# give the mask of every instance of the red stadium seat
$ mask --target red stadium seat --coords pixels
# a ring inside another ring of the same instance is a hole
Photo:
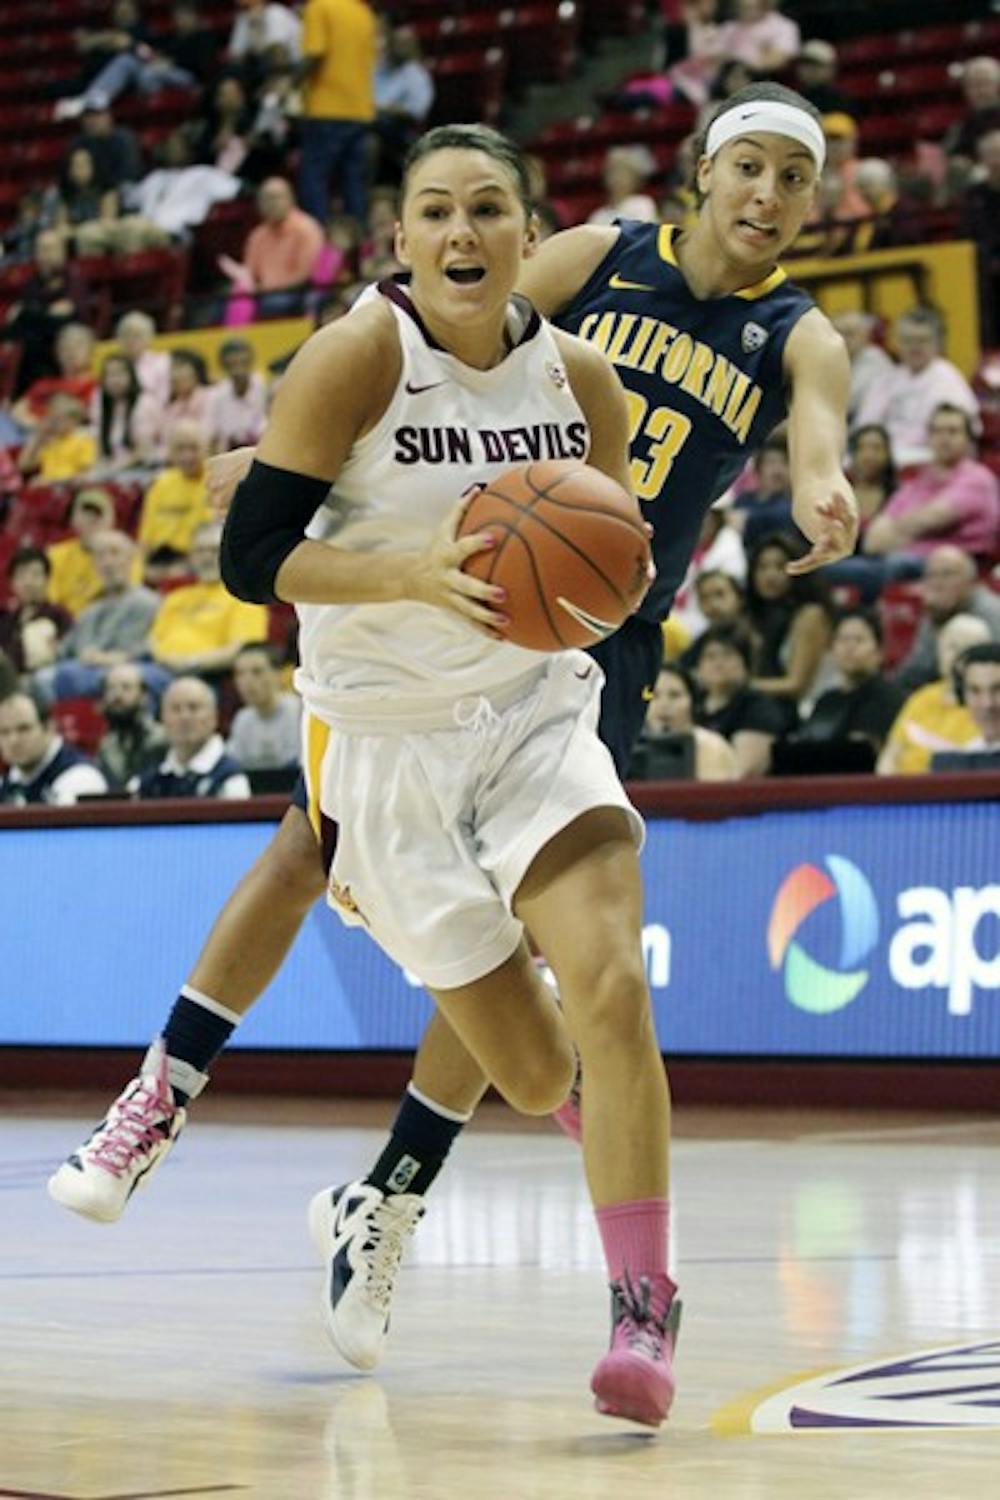
[[[884,588],[878,602],[878,608],[883,630],[883,655],[886,668],[891,669],[904,659],[913,644],[923,611],[923,592],[920,584],[911,582],[890,583]]]
[[[495,125],[499,117],[507,68],[507,56],[502,48],[492,47],[483,52],[460,53],[435,59],[433,67],[436,94],[430,124],[445,123],[457,120],[476,119]]]
[[[108,336],[117,317],[137,305],[153,316],[161,328],[177,328],[182,320],[188,261],[187,250],[163,247],[120,256],[81,257],[76,261],[87,321],[104,337]]]
[[[88,754],[94,754],[107,727],[106,721],[93,700],[81,697],[61,700],[53,704],[51,714],[53,724],[61,736]]]

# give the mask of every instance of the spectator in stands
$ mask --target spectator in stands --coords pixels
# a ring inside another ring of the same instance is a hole
[[[403,159],[422,128],[432,108],[435,92],[433,77],[422,61],[418,35],[411,25],[392,25],[382,18],[379,25],[378,40],[378,59],[373,80],[375,116],[372,140],[375,147],[375,181],[399,183]]]
[[[98,180],[107,188],[117,190],[138,179],[141,174],[141,153],[137,137],[131,129],[116,125],[109,107],[101,108],[92,103],[85,106],[80,136],[72,143],[70,151],[79,146],[86,147],[94,157]]]
[[[733,750],[739,778],[766,775],[770,767],[772,747],[776,739],[784,732],[785,716],[774,698],[752,688],[750,680],[750,645],[744,633],[733,626],[709,626],[695,644],[694,671],[702,696],[696,722],[728,739]]]
[[[879,424],[888,430],[895,462],[901,469],[930,460],[929,425],[931,414],[943,403],[960,407],[978,421],[978,403],[970,386],[955,365],[941,354],[944,330],[940,315],[931,308],[919,307],[900,315],[895,324],[895,342],[901,363],[870,388],[861,404],[857,419],[860,425]]]
[[[194,165],[194,155],[188,132],[182,127],[170,133],[163,145],[163,164],[150,172],[124,191],[127,205],[170,237],[182,241],[188,238],[190,230],[203,223],[215,203],[232,201],[241,191],[241,180],[230,172],[205,164]]]
[[[857,158],[858,126],[852,115],[840,111],[823,116],[822,124],[827,147],[827,158],[824,173],[824,182],[828,188],[833,180],[839,185],[835,197],[831,192],[832,202],[828,216],[841,225],[864,219],[869,213],[868,205],[856,188],[856,176],[859,163]],[[844,239],[844,249],[848,246],[850,240]]]
[[[683,42],[676,48],[671,47],[671,32],[677,29],[667,26],[667,52],[684,50],[682,55],[664,70],[636,75],[605,99],[610,109],[619,110],[662,108],[676,97],[686,99],[696,106],[704,106],[709,98],[725,56],[725,28],[719,17],[719,0],[682,0]]]
[[[18,690],[20,685],[19,676],[13,664],[4,651],[0,648],[0,702]]]
[[[123,532],[111,529],[101,532],[93,541],[93,560],[102,585],[98,598],[84,609],[60,645],[60,661],[37,672],[34,680],[40,691],[53,700],[76,697],[96,698],[102,693],[107,669],[124,661],[135,661],[149,690],[158,695],[170,675],[147,659],[149,633],[160,604],[158,594],[132,582],[136,549],[134,541]]]
[[[298,188],[303,209],[322,225],[329,216],[331,178],[335,173],[339,181],[344,209],[362,224],[367,218],[368,133],[375,116],[373,81],[377,57],[375,16],[365,0],[307,0],[303,15],[304,112],[300,122],[301,154]]]
[[[80,323],[68,323],[61,328],[55,339],[55,351],[59,374],[53,377],[41,377],[33,382],[13,408],[14,419],[24,428],[29,431],[40,423],[52,398],[58,394],[70,395],[87,405],[98,381],[92,369],[95,343],[95,336],[90,328]]]
[[[996,343],[1000,338],[1000,126],[980,137],[977,149],[978,162],[985,175],[966,189],[962,202],[962,236],[973,240],[978,247],[982,318],[984,343]]]
[[[851,248],[855,254],[921,238],[916,226],[912,221],[912,207],[901,202],[896,171],[888,161],[877,157],[869,157],[858,160],[854,176],[854,190],[866,209],[866,219],[856,228],[851,241]]]
[[[750,633],[745,616],[745,598],[741,579],[721,569],[709,568],[695,576],[692,592],[686,596],[686,604],[680,615],[681,622],[692,638],[691,643],[683,648],[678,655],[679,664],[689,671],[694,671],[698,642],[703,631],[711,625],[731,625],[743,631],[750,641]]]
[[[312,290],[307,303],[312,315],[334,294],[357,278],[362,229],[348,214],[333,214],[326,226],[324,243],[312,269]]]
[[[241,262],[224,255],[219,257],[219,266],[232,281],[235,294],[254,296],[259,314],[265,317],[300,312],[304,304],[304,291],[323,245],[323,233],[315,219],[296,206],[291,187],[285,179],[273,176],[262,184],[256,198],[261,221],[248,235]]]
[[[267,61],[265,77],[255,97],[255,111],[251,127],[251,152],[240,173],[245,180],[257,183],[282,171],[294,138],[299,100],[295,65],[285,48],[277,47],[272,49]]]
[[[108,726],[98,745],[98,765],[111,790],[124,791],[135,778],[160,761],[167,743],[165,730],[150,714],[148,693],[140,671],[134,663],[127,662],[112,666],[106,673],[101,709]]]
[[[225,341],[219,349],[219,359],[226,377],[211,388],[205,422],[210,453],[224,452],[243,445],[255,446],[266,424],[268,395],[265,380],[254,369],[255,356],[253,346],[245,339],[233,338]]]
[[[206,116],[193,133],[193,149],[196,160],[213,166],[220,171],[237,176],[241,174],[243,165],[248,153],[253,117],[246,90],[240,79],[232,76],[224,76],[216,83]]]
[[[763,536],[792,528],[791,482],[787,441],[783,434],[771,434],[754,459],[755,482],[752,488],[741,492],[733,501],[731,512],[734,524],[742,533],[744,547],[749,554]]]
[[[229,751],[247,771],[282,768],[299,764],[301,751],[300,742],[301,702],[296,694],[283,691],[274,649],[266,642],[244,645],[237,653],[234,664],[234,683],[242,705],[233,719],[228,742]]]
[[[767,77],[780,73],[790,65],[798,55],[801,47],[801,35],[797,23],[780,12],[776,0],[735,0],[735,19],[724,25],[723,49],[725,57],[742,61],[757,75]]]
[[[671,612],[670,623],[682,627],[685,637],[674,651],[684,651],[691,637],[703,629],[707,622],[700,607],[700,581],[703,576],[721,573],[743,582],[746,572],[746,556],[740,531],[732,522],[732,513],[726,506],[724,496],[705,515],[695,550]]]
[[[277,47],[283,48],[289,59],[296,63],[301,55],[301,21],[291,8],[274,0],[239,0],[239,12],[234,23],[227,49],[228,61],[239,65],[239,76],[252,88],[264,75],[269,57]]]
[[[722,735],[695,722],[695,708],[699,692],[691,675],[678,664],[668,664],[660,669],[647,712],[645,723],[635,749],[629,773],[630,778],[640,780],[670,779],[682,775],[691,775],[698,780],[717,781],[737,779],[738,771],[734,750]]]
[[[169,454],[174,433],[179,426],[188,427],[192,424],[200,428],[204,437],[207,428],[210,388],[205,360],[195,349],[172,349],[170,356],[169,385],[169,398],[160,413],[157,443],[160,454]]]
[[[51,399],[44,416],[22,446],[18,459],[18,465],[22,473],[41,483],[53,483],[71,479],[88,471],[93,465],[96,454],[96,445],[92,435],[85,425],[86,408],[75,396],[56,393]]]
[[[62,607],[75,617],[100,594],[101,581],[93,561],[93,546],[96,535],[114,525],[115,507],[111,496],[107,490],[97,487],[88,487],[77,492],[73,498],[68,520],[73,535],[50,545],[47,550],[51,571],[48,591],[50,602]]]
[[[169,465],[153,480],[143,500],[137,535],[144,559],[160,562],[182,559],[189,553],[195,532],[210,515],[206,490],[205,463],[207,452],[204,430],[200,424],[188,421],[178,423],[173,430],[168,451]]]
[[[851,607],[840,612],[833,630],[831,653],[841,683],[820,695],[807,719],[798,728],[795,738],[800,742],[835,742],[861,738],[870,742],[876,753],[880,752],[905,699],[903,689],[883,676],[883,635],[880,620],[875,612],[861,607]]]
[[[135,0],[114,0],[110,10],[109,24],[98,28],[81,28],[74,33],[74,39],[82,61],[82,90],[115,58],[149,41],[148,33],[141,19]],[[80,111],[83,92],[59,101],[54,110],[55,119],[76,118]]]
[[[18,392],[24,391],[37,379],[53,376],[56,372],[54,345],[60,329],[77,318],[80,301],[79,278],[69,259],[64,238],[56,229],[46,228],[37,233],[33,241],[35,273],[22,289],[19,300],[8,309],[0,338],[19,343],[22,349],[18,380]]]
[[[924,599],[924,611],[910,651],[894,672],[894,679],[909,692],[935,679],[938,665],[938,638],[943,626],[958,614],[970,614],[984,621],[992,638],[1000,641],[1000,597],[979,582],[974,562],[955,545],[945,544],[935,548],[928,557],[921,581],[921,589]]]
[[[102,109],[114,102],[121,94],[133,88],[144,95],[172,88],[195,88],[206,78],[214,63],[215,47],[211,33],[201,27],[196,7],[188,0],[179,0],[172,10],[172,30],[153,47],[147,40],[132,41],[106,63],[91,81],[82,97],[61,99],[55,109],[55,119],[76,118],[87,107]]]
[[[221,524],[210,522],[198,528],[191,543],[190,565],[198,581],[194,584],[174,589],[164,599],[151,634],[151,647],[156,660],[172,672],[219,675],[231,669],[241,648],[246,644],[266,640],[268,631],[267,611],[263,607],[242,602],[234,598],[221,582],[219,556]]]
[[[944,148],[952,158],[957,158],[964,167],[970,168],[976,160],[979,143],[986,134],[1000,128],[1000,59],[986,55],[970,59],[963,65],[962,86],[969,109],[963,119],[946,134],[943,142]]]
[[[935,663],[931,680],[910,693],[898,714],[877,764],[878,774],[921,774],[929,771],[933,754],[960,749],[977,737],[977,726],[967,708],[958,701],[955,691],[954,667],[959,658],[968,648],[990,640],[990,629],[984,620],[969,614],[953,615],[941,628],[936,642]]]
[[[170,399],[171,357],[165,350],[153,350],[151,343],[156,331],[154,321],[144,312],[134,310],[126,314],[119,320],[115,329],[115,336],[121,352],[133,365],[143,391],[152,397],[159,407],[165,406]]]
[[[955,665],[956,685],[960,690],[961,701],[975,722],[978,732],[977,737],[962,747],[963,754],[970,756],[968,768],[973,769],[975,756],[989,754],[993,766],[1000,755],[1000,643],[990,642],[971,646],[961,654]]]
[[[71,243],[79,254],[98,254],[103,250],[102,227],[112,224],[118,213],[117,193],[99,180],[93,154],[87,146],[76,146],[69,154],[58,185],[47,190],[43,202],[43,209],[47,219],[67,243]]]
[[[608,226],[618,219],[631,219],[654,222],[658,216],[655,199],[643,189],[655,169],[655,161],[646,146],[614,146],[606,152],[602,172],[606,196],[606,202],[591,213],[588,223]]]
[[[398,197],[395,189],[381,185],[371,192],[366,232],[359,248],[358,268],[360,277],[367,282],[376,281],[399,270],[395,255],[395,234],[398,215]]]
[[[96,439],[96,457],[89,476],[94,480],[120,479],[142,477],[152,463],[160,421],[160,414],[155,400],[143,391],[134,367],[125,355],[111,353],[102,362],[98,386],[91,399],[89,417],[90,428]]]
[[[0,778],[0,803],[12,806],[37,805],[69,806],[85,795],[99,795],[107,791],[105,779],[96,766],[76,748],[68,744],[52,728],[49,709],[44,700],[33,692],[18,690],[0,702],[0,759],[10,767]]]
[[[787,565],[802,555],[805,547],[793,537],[781,532],[762,537],[748,554],[747,616],[754,640],[752,688],[772,699],[782,715],[785,729],[795,728],[799,720],[799,705],[820,687],[820,669],[831,638],[831,613],[825,586],[815,575],[788,575]]]
[[[888,434],[885,428],[875,423],[867,426],[854,428],[849,440],[849,471],[858,506],[862,532],[880,511],[889,497],[897,488],[897,475]]]
[[[135,779],[130,789],[138,792],[139,798],[154,799],[184,796],[241,799],[250,797],[249,781],[239,765],[228,753],[218,729],[218,712],[215,697],[210,687],[198,677],[184,676],[175,679],[164,692],[161,708],[162,720],[169,748],[162,760]]]
[[[943,543],[951,543],[975,559],[987,564],[1000,544],[1000,486],[991,471],[972,457],[974,449],[971,418],[964,409],[944,402],[931,415],[928,431],[931,460],[900,486],[866,529],[862,543],[865,554],[922,560]]]
[[[830,42],[814,38],[803,43],[796,62],[796,89],[824,115],[839,113],[855,115],[858,109],[857,103],[836,84],[838,61],[836,49]]]
[[[883,348],[874,340],[878,320],[871,314],[858,310],[851,310],[835,316],[832,321],[844,340],[851,360],[851,381],[848,414],[849,426],[853,426],[867,393],[894,369],[893,361]]]
[[[6,568],[13,604],[0,610],[0,652],[9,660],[17,674],[30,673],[53,662],[56,656],[59,642],[72,627],[73,619],[67,609],[51,602],[48,595],[52,564],[43,549],[32,546],[18,548]]]

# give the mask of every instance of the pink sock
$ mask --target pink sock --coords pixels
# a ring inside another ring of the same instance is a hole
[[[610,1282],[620,1281],[625,1271],[636,1288],[641,1277],[647,1277],[651,1284],[653,1308],[662,1317],[673,1298],[677,1288],[668,1275],[669,1200],[665,1198],[649,1198],[611,1205],[594,1209],[602,1241]]]

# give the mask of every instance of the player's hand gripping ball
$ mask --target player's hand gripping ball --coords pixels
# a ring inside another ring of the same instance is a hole
[[[503,611],[511,618],[503,638],[526,648],[545,652],[589,646],[614,632],[641,602],[654,576],[647,528],[634,498],[604,473],[575,459],[532,462],[503,473],[473,497],[462,516],[458,538],[489,531],[497,540],[493,549],[472,555],[464,565],[467,572],[507,591]]]

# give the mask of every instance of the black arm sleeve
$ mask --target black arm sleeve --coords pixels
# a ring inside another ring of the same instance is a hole
[[[330,485],[327,481],[306,476],[255,460],[247,476],[237,488],[225,522],[221,548],[222,579],[230,593],[245,601],[264,604],[277,601],[274,584],[278,571],[286,558],[304,538],[305,529],[329,492]]]

